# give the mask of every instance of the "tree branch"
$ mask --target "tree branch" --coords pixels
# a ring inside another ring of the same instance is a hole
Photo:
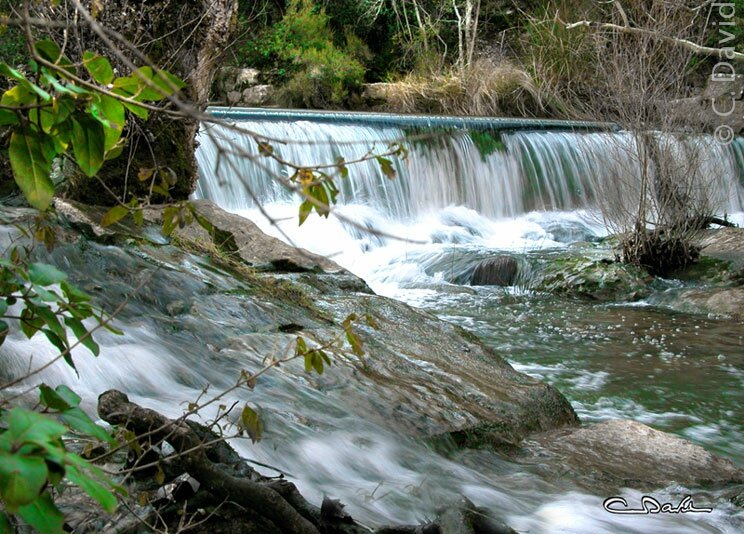
[[[627,34],[651,36],[670,44],[684,48],[695,54],[710,57],[724,58],[737,61],[744,61],[744,53],[737,52],[730,48],[716,48],[699,45],[686,39],[672,37],[649,29],[626,26],[622,26],[610,23],[601,23],[594,21],[583,20],[573,23],[566,24],[565,28],[569,30],[581,27],[593,28],[600,30],[609,30]]]

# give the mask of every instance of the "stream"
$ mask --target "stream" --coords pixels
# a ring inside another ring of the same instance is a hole
[[[452,135],[435,145],[415,148],[405,162],[396,161],[398,180],[387,181],[373,163],[363,164],[342,188],[342,198],[335,214],[325,221],[313,213],[301,228],[297,224],[297,200],[270,177],[269,171],[286,176],[286,170],[270,161],[259,171],[244,162],[214,167],[214,150],[226,134],[203,131],[199,159],[208,179],[201,179],[198,195],[253,220],[268,234],[328,257],[364,279],[376,293],[404,301],[474,332],[520,371],[555,385],[570,401],[584,423],[615,418],[632,419],[678,435],[741,464],[744,460],[744,332],[739,321],[680,313],[656,304],[659,295],[685,286],[685,281],[661,281],[652,295],[638,302],[604,304],[536,294],[519,282],[511,287],[471,287],[465,282],[477,261],[502,253],[529,262],[576,250],[607,257],[611,249],[594,244],[608,233],[596,209],[597,201],[629,166],[613,149],[624,134],[535,132],[501,134],[502,149],[486,154],[473,136]],[[332,467],[306,473],[307,490],[338,492],[331,481],[356,480],[353,514],[373,520],[356,506],[398,521],[420,519],[442,493],[463,493],[477,503],[501,512],[512,527],[521,532],[737,532],[744,528],[744,512],[712,494],[714,513],[639,517],[610,515],[601,509],[602,495],[592,495],[566,481],[547,480],[490,452],[463,450],[445,459],[404,439],[376,437],[371,443],[325,436],[296,449],[321,454]],[[334,161],[339,153],[357,152],[406,135],[394,126],[302,123],[300,115],[295,122],[259,122],[242,116],[238,125],[275,138],[291,139],[295,142],[277,148],[285,159],[296,162]],[[705,167],[718,180],[713,196],[719,209],[739,224],[744,223],[741,139],[726,148],[704,141],[694,149],[710,154]],[[687,489],[673,486],[654,494],[656,498],[685,495]],[[247,152],[256,151],[250,138],[237,140]],[[639,501],[640,493],[626,489],[629,502]]]
[[[614,174],[605,151],[610,134],[545,132],[502,134],[497,151],[486,153],[462,134],[411,153],[407,162],[395,162],[399,177],[390,182],[373,163],[353,170],[335,215],[323,220],[314,213],[298,228],[297,200],[272,181],[268,172],[287,173],[263,159],[263,170],[245,161],[217,167],[214,141],[203,131],[197,155],[203,174],[197,194],[250,219],[271,235],[329,257],[365,280],[374,291],[428,311],[473,332],[520,371],[555,385],[568,399],[584,422],[626,417],[679,435],[740,464],[744,462],[744,332],[739,321],[678,313],[657,304],[657,296],[685,285],[685,281],[663,280],[645,300],[629,303],[596,303],[534,293],[521,280],[511,287],[471,287],[467,275],[481,259],[505,253],[529,264],[576,250],[601,257],[610,251],[598,241],[608,234],[592,205],[603,182]],[[232,442],[243,456],[284,471],[310,502],[320,503],[324,495],[343,500],[353,518],[371,527],[392,523],[417,523],[434,518],[437,510],[463,495],[492,511],[516,531],[534,533],[735,533],[744,531],[744,511],[730,502],[724,492],[671,486],[652,493],[661,502],[676,502],[691,493],[697,505],[712,505],[713,512],[627,516],[608,514],[601,505],[609,495],[594,491],[568,476],[547,476],[537,463],[522,462],[485,449],[445,449],[396,433],[345,405],[345,397],[334,388],[332,366],[319,387],[312,386],[296,362],[265,375],[254,391],[230,393],[224,404],[249,401],[260,407],[266,422],[266,438],[256,445],[244,438]],[[205,285],[234,294],[234,282],[228,274],[207,271],[196,257],[186,255],[176,267],[194,275],[190,279],[165,268],[159,283],[175,295],[192,294],[199,318],[168,319],[165,313],[151,314],[167,295],[133,301],[119,320],[124,336],[100,335],[101,357],[75,353],[79,377],[68,366],[52,366],[38,377],[51,385],[67,383],[83,397],[83,406],[93,412],[97,395],[112,387],[126,392],[134,401],[175,417],[210,384],[213,390],[229,387],[241,368],[259,365],[278,337],[260,334],[259,314],[221,304],[216,293],[203,293]],[[248,121],[240,123],[263,134],[300,141],[276,149],[295,161],[330,161],[405,134],[397,127]],[[88,275],[86,290],[105,284],[110,271],[129,277],[143,265],[129,251],[91,242],[78,254],[59,252],[53,259],[63,269]],[[720,178],[717,202],[733,220],[744,224],[744,192],[738,171],[744,143],[729,147],[705,146],[714,153],[710,169]],[[4,375],[22,375],[30,352],[38,364],[54,357],[54,349],[37,337],[30,342],[13,333],[3,345]],[[641,492],[627,488],[620,493],[630,503],[640,503]],[[94,263],[109,254],[115,264]],[[201,415],[206,419],[216,416],[215,406]],[[255,142],[237,139],[255,153]],[[386,401],[366,395],[369,404]]]

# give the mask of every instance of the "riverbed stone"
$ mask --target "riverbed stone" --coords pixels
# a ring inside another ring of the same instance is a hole
[[[654,299],[654,303],[662,305],[681,312],[711,314],[717,316],[726,316],[735,319],[744,320],[744,287],[721,287],[717,288],[690,288],[674,291],[670,291]]]
[[[173,237],[184,245],[193,245],[239,258],[249,266],[259,270],[282,272],[346,272],[333,261],[305,250],[288,245],[276,238],[266,235],[252,221],[220,209],[209,200],[192,200],[191,204],[197,213],[212,225],[210,232],[196,222],[174,230]],[[144,226],[136,226],[131,217],[126,217],[120,221],[104,228],[99,223],[110,208],[84,205],[76,202],[57,199],[54,204],[58,214],[69,224],[88,237],[109,243],[124,242],[128,238],[143,239],[157,245],[169,244],[169,239],[163,237],[160,232],[163,214],[163,206],[153,206],[143,210]]]
[[[515,258],[508,256],[498,256],[481,261],[475,268],[470,281],[472,285],[485,285],[508,286],[513,285],[517,277],[518,271],[518,263]]]
[[[638,300],[649,293],[647,285],[653,278],[643,269],[606,258],[597,259],[583,256],[566,256],[546,259],[534,267],[530,287],[535,290],[572,297],[579,297],[606,301],[629,300]]]
[[[701,248],[701,254],[704,255],[731,261],[738,266],[744,266],[744,228],[719,228],[721,229],[708,230],[703,234],[698,243]]]
[[[585,486],[595,490],[599,488],[613,489],[628,487],[640,489],[660,488],[672,484],[709,486],[744,482],[744,470],[726,459],[711,453],[699,446],[677,436],[654,429],[640,422],[614,419],[572,428],[561,429],[533,435],[526,442],[522,452],[523,458],[538,458],[544,471],[558,477],[569,473],[572,478],[577,477]]]

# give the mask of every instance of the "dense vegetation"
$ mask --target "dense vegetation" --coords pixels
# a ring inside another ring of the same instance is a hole
[[[581,21],[622,24],[657,31],[656,22],[644,16],[658,3],[633,0],[622,2],[594,2],[583,0],[516,1],[510,0],[262,0],[257,2],[240,0],[237,32],[225,58],[227,63],[261,69],[264,81],[281,87],[283,103],[297,107],[358,107],[358,95],[362,82],[395,82],[390,95],[393,106],[402,111],[419,111],[573,117],[587,115],[582,99],[603,89],[595,84],[604,66],[586,49],[592,32],[588,25],[567,29],[569,24]],[[730,28],[733,39],[723,42],[713,16],[706,19],[709,8],[700,8],[695,2],[679,2],[674,6],[692,26],[683,30],[696,42],[713,47],[732,46],[742,51],[744,2],[737,0]],[[687,65],[686,80],[691,89],[702,85],[716,59],[704,56],[691,58]]]

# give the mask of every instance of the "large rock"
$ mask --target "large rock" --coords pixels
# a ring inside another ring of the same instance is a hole
[[[646,272],[637,267],[606,259],[596,259],[580,256],[566,256],[564,257],[554,257],[543,261],[541,265],[535,266],[531,285],[534,290],[576,297],[582,297],[597,300],[636,300],[648,294],[647,284],[651,278]]]
[[[244,262],[257,269],[281,272],[342,272],[342,268],[332,261],[303,249],[291,247],[280,240],[265,234],[252,221],[224,211],[208,200],[193,200],[192,204],[200,215],[213,225],[211,233],[195,222],[174,231],[173,236],[180,240],[240,258]],[[109,208],[89,206],[73,202],[56,199],[55,203],[56,211],[69,222],[88,235],[97,239],[115,242],[121,237],[145,238],[157,244],[168,243],[159,233],[163,212],[162,207],[152,207],[144,210],[145,226],[136,227],[129,217],[104,229],[99,223]]]
[[[224,211],[208,200],[196,200],[192,201],[198,213],[208,220],[214,227],[214,231],[210,234],[196,223],[176,231],[175,236],[191,240],[210,240],[227,251],[238,255],[244,261],[257,268],[285,272],[340,272],[344,270],[333,261],[300,248],[293,247],[276,238],[267,235],[260,230],[256,224],[245,218]]]
[[[103,213],[97,208],[68,205],[66,217],[92,241],[80,246],[73,235],[54,250],[49,260],[73,274],[83,288],[96,288],[98,301],[112,310],[124,294],[136,294],[123,316],[124,321],[145,319],[157,332],[158,341],[170,347],[184,364],[185,382],[199,384],[224,380],[225,369],[259,369],[267,356],[294,343],[298,333],[310,340],[331,340],[339,337],[346,316],[357,314],[356,331],[364,343],[365,353],[357,356],[348,345],[332,347],[334,366],[321,376],[307,374],[301,361],[283,365],[281,372],[272,373],[252,395],[273,414],[291,413],[293,421],[304,421],[311,427],[326,424],[328,410],[343,418],[360,417],[397,433],[421,437],[453,436],[462,445],[483,445],[514,448],[528,433],[579,423],[568,401],[553,387],[514,370],[502,357],[462,329],[395,300],[370,294],[363,281],[345,272],[327,274],[336,264],[295,249],[261,233],[252,222],[223,211],[207,201],[195,201],[196,210],[219,230],[210,234],[195,224],[179,230],[173,242],[146,237],[156,233],[159,210],[147,210],[144,229],[120,222],[105,229],[100,237],[90,229]],[[246,261],[254,265],[271,264],[275,270],[266,272],[240,268]],[[243,260],[230,265],[220,258],[226,254]],[[280,436],[283,426],[274,422],[274,431]]]
[[[667,292],[654,297],[654,304],[661,305],[681,312],[710,314],[718,316],[725,316],[735,319],[744,320],[744,287],[718,287],[716,288],[690,288]]]
[[[247,88],[242,91],[240,103],[245,106],[252,107],[257,107],[269,105],[275,102],[273,101],[276,92],[274,86],[265,84]]]
[[[485,285],[508,286],[513,285],[517,277],[518,271],[518,262],[513,258],[509,256],[498,256],[481,261],[476,267],[472,274],[470,281],[472,285]]]
[[[721,229],[709,230],[700,238],[701,254],[734,261],[736,263],[740,264],[744,263],[744,228],[719,228]]]
[[[583,479],[585,485],[594,489],[602,487],[608,490],[626,487],[645,489],[664,487],[674,483],[684,485],[704,485],[738,483],[744,482],[744,471],[728,460],[710,453],[701,447],[674,435],[656,430],[638,422],[627,420],[607,420],[599,423],[547,432],[530,437],[523,451],[527,458],[538,456],[546,472],[567,474],[571,478]]]

